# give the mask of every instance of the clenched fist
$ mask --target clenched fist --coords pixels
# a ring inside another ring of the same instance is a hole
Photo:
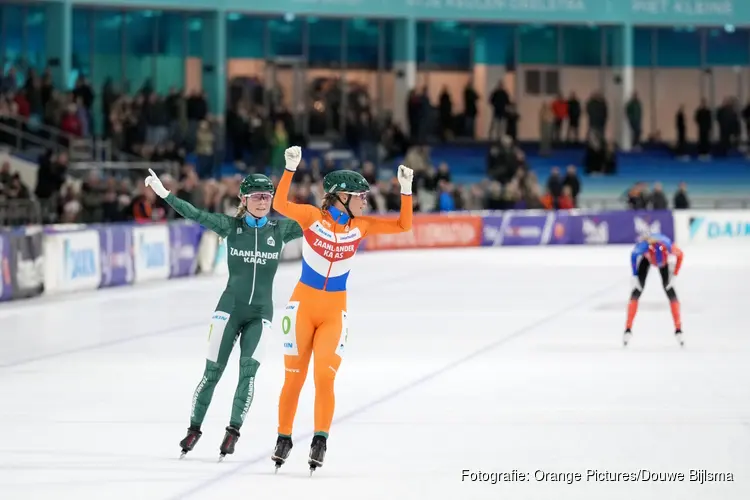
[[[286,149],[284,155],[285,157],[286,169],[295,172],[302,156],[301,148],[297,146],[293,146]]]
[[[412,195],[413,170],[401,164],[398,168],[398,172],[397,177],[401,187],[401,194],[408,195]]]

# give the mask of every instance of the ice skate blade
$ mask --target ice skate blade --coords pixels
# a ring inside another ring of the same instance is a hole
[[[220,455],[218,461],[219,463],[223,462],[226,456],[227,455],[221,454]]]
[[[182,451],[184,452],[181,452],[179,459],[180,460],[184,459],[187,453],[188,452]]]

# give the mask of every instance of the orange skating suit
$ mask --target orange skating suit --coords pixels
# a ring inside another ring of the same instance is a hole
[[[347,214],[333,207],[325,211],[313,206],[291,203],[288,198],[293,172],[286,169],[280,180],[272,206],[277,212],[299,223],[303,231],[302,270],[300,279],[285,310],[281,323],[283,333],[286,373],[279,403],[279,435],[291,436],[300,393],[305,381],[311,356],[314,352],[315,413],[314,420],[315,434],[327,436],[332,422],[335,407],[334,380],[342,358],[348,337],[346,284],[359,243],[369,234],[397,233],[411,231],[413,211],[411,196],[402,194],[399,219],[390,219],[362,216],[350,220]]]

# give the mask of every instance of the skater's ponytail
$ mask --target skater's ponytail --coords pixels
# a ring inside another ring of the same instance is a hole
[[[329,210],[329,209],[334,203],[337,199],[336,195],[335,195],[331,193],[326,193],[324,196],[321,207],[321,210],[325,212]]]
[[[237,208],[237,211],[235,215],[236,218],[244,218],[247,212],[247,210],[243,202],[241,201]]]

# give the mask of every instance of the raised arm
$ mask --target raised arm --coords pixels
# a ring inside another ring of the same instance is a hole
[[[399,217],[395,219],[379,217],[359,217],[358,219],[365,222],[364,235],[371,234],[390,234],[411,231],[413,220],[413,205],[412,192],[413,170],[400,164],[398,171],[398,180],[401,186],[401,203]]]
[[[320,211],[311,205],[296,204],[288,200],[291,183],[295,172],[301,158],[301,149],[296,146],[288,148],[285,152],[286,167],[277,187],[273,202],[273,209],[280,214],[297,222],[304,229],[308,228],[314,221]]]
[[[358,217],[357,220],[365,221],[365,226],[364,235],[371,234],[390,234],[411,231],[413,220],[413,201],[411,195],[401,194],[401,205],[398,219],[373,216]]]
[[[164,199],[175,211],[187,219],[197,222],[224,238],[228,236],[233,226],[233,219],[231,216],[219,213],[212,213],[198,209],[190,203],[177,197],[170,192]]]
[[[217,233],[220,237],[227,237],[231,229],[233,222],[233,218],[227,215],[210,213],[198,209],[188,202],[180,199],[175,196],[168,190],[164,186],[152,169],[148,169],[150,174],[145,180],[145,186],[150,187],[157,195],[163,199],[181,215],[186,218],[194,221]]]

